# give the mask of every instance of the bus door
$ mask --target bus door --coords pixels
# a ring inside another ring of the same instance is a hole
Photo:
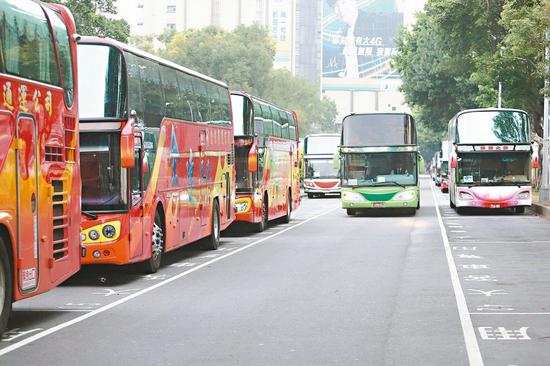
[[[129,230],[130,234],[129,249],[130,258],[134,258],[143,255],[144,246],[148,239],[144,234],[148,231],[147,225],[150,220],[144,220],[144,200],[143,177],[143,170],[148,168],[144,161],[143,139],[140,133],[136,133],[134,140],[135,150],[135,161],[134,168],[127,170],[130,175],[131,188],[130,186],[131,197],[129,217]]]
[[[17,251],[19,286],[21,293],[26,293],[34,290],[38,287],[39,255],[38,237],[39,227],[38,206],[40,201],[38,195],[38,161],[36,144],[38,140],[36,123],[33,117],[29,115],[20,115],[17,120],[16,127],[16,164],[17,226]],[[51,260],[53,266],[53,247]]]
[[[200,219],[201,227],[205,226],[209,222],[210,202],[212,198],[210,194],[211,188],[210,183],[210,171],[213,167],[210,167],[209,158],[206,152],[207,148],[207,134],[206,130],[200,130],[199,135],[199,177],[200,199],[199,208],[200,206]]]

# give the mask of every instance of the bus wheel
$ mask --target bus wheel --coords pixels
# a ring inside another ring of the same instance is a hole
[[[142,268],[145,273],[156,273],[160,267],[163,253],[164,249],[164,245],[165,235],[164,228],[160,214],[161,213],[157,210],[153,227],[153,232],[151,240],[151,257],[147,260],[142,263]]]
[[[220,242],[220,221],[219,208],[217,200],[214,200],[213,205],[211,221],[211,234],[203,240],[202,244],[204,249],[209,250],[214,250],[218,249]]]
[[[420,209],[420,198],[417,203],[416,209],[418,209],[416,210]]]
[[[517,214],[523,214],[525,211],[525,207],[523,206],[519,206],[514,208],[514,212]]]
[[[292,206],[292,199],[290,191],[289,190],[287,197],[287,205],[286,214],[287,215],[283,216],[282,221],[284,223],[289,223],[291,218]]]
[[[455,209],[456,207],[451,198],[449,200],[450,204],[450,208]]]
[[[264,196],[264,199],[262,205],[262,219],[259,223],[255,224],[256,226],[256,232],[260,232],[264,231],[267,227],[268,223],[268,203],[267,196]]]
[[[0,237],[0,335],[5,330],[11,312],[13,291],[12,272],[10,262],[3,238]]]
[[[349,208],[345,210],[347,211],[346,212],[348,216],[354,216],[356,214],[356,210],[355,209],[351,209]]]
[[[313,193],[307,193],[308,198],[311,199],[315,196],[314,195]]]

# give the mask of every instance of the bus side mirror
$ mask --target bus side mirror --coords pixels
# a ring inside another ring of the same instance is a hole
[[[258,154],[257,149],[255,144],[253,144],[250,149],[248,156],[248,172],[253,173],[257,172],[258,168]]]
[[[457,168],[457,161],[455,157],[453,157],[452,159],[451,157],[450,167],[453,169]]]
[[[135,156],[134,133],[134,119],[130,118],[125,124],[121,131],[120,144],[121,168],[133,168],[135,165]]]

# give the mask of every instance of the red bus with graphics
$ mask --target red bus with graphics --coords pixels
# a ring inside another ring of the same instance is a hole
[[[81,185],[79,167],[76,80],[76,56],[75,27],[71,14],[63,7],[27,0],[2,0],[0,4],[0,83],[2,87],[2,98],[0,102],[0,180],[2,187],[0,191],[0,333],[5,329],[13,302],[47,291],[64,281],[80,269],[80,189]]]
[[[321,196],[322,198],[326,194],[340,194],[340,180],[337,167],[334,164],[334,157],[337,153],[341,138],[340,134],[334,133],[324,133],[320,134],[313,134],[309,135],[304,138],[304,190],[308,197]]]
[[[96,37],[82,37],[78,44],[79,78],[81,96],[80,125],[82,177],[82,218],[83,264],[117,264],[140,263],[145,272],[152,273],[158,271],[163,253],[201,239],[207,249],[218,249],[220,234],[234,219],[234,157],[229,88],[221,82],[111,39]]]
[[[290,220],[291,212],[299,206],[300,198],[299,177],[300,179],[298,144],[299,146],[298,123],[296,114],[278,106],[242,92],[232,92],[231,96],[232,102],[235,140],[236,174],[236,220],[254,224],[258,231],[263,231],[267,226],[269,220],[280,218],[286,223]]]

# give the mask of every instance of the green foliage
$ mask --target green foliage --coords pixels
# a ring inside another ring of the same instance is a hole
[[[337,132],[337,127],[334,123],[335,117],[337,112],[335,103],[327,98],[319,99],[319,86],[304,79],[292,75],[288,70],[281,69],[271,70],[268,86],[269,86],[264,93],[259,96],[281,106],[295,111],[298,114],[300,126],[300,136],[304,137],[308,134],[312,133],[329,132]]]
[[[270,71],[273,65],[273,58],[275,54],[275,46],[266,29],[255,26],[239,26],[232,32],[226,32],[215,26],[210,26],[200,30],[190,30],[174,34],[161,55],[177,63],[226,82],[234,89],[246,91],[256,95],[262,95],[267,85]]]
[[[62,4],[70,9],[75,19],[76,29],[79,34],[85,36],[92,36],[103,35],[123,42],[127,42],[130,32],[130,28],[127,22],[122,19],[111,19],[101,14],[116,14],[115,4],[114,0],[44,0],[47,2]]]
[[[275,54],[275,46],[266,29],[255,26],[239,26],[232,32],[225,32],[220,27],[210,26],[200,30],[190,30],[170,35],[170,39],[161,55],[175,62],[220,80],[224,80],[232,90],[241,90],[297,112],[300,125],[300,136],[315,132],[330,132],[335,130],[334,120],[336,115],[336,105],[326,98],[319,99],[319,86],[292,75],[288,70],[273,70],[273,58]],[[152,37],[136,39],[147,47],[152,47]]]
[[[403,32],[398,39],[400,54],[394,58],[394,65],[403,75],[403,90],[407,102],[414,107],[419,124],[425,129],[420,135],[425,144],[430,142],[433,136],[439,136],[444,133],[447,120],[462,109],[478,107],[496,107],[499,81],[503,84],[503,107],[525,109],[533,118],[535,131],[541,135],[542,94],[544,75],[544,31],[550,28],[550,0],[429,0],[426,6],[426,13],[421,15],[412,30]]]

